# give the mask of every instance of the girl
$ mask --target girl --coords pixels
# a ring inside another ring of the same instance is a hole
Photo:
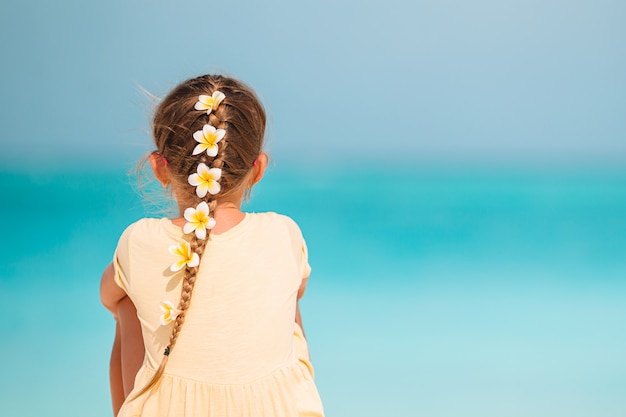
[[[120,238],[112,264],[104,271],[101,284],[101,301],[118,319],[118,327],[112,356],[111,379],[114,402],[125,398],[117,416],[255,416],[323,416],[322,405],[315,385],[299,313],[298,300],[303,294],[310,271],[305,243],[297,225],[287,217],[273,213],[250,214],[240,211],[242,200],[262,177],[267,164],[267,157],[262,151],[266,114],[254,93],[239,81],[221,76],[206,75],[183,82],[159,104],[153,119],[153,134],[157,150],[148,157],[155,176],[165,186],[170,186],[182,216],[172,219],[142,219],[128,227]],[[130,391],[137,354],[137,345],[144,347],[143,360]]]

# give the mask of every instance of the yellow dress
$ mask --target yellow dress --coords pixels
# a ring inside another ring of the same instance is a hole
[[[323,408],[315,385],[306,342],[299,326],[294,322],[297,294],[301,281],[310,274],[305,243],[297,225],[288,217],[272,213],[246,214],[243,221],[220,235],[211,235],[202,258],[190,305],[177,342],[170,355],[162,379],[152,390],[134,400],[125,402],[117,416],[236,417],[314,417],[323,416]],[[145,348],[144,362],[135,379],[135,389],[129,398],[146,385],[160,364],[164,349],[168,343],[173,324],[160,325],[160,301],[171,301],[175,306],[179,302],[183,272],[171,272],[169,268],[177,259],[167,251],[169,247],[188,237],[168,219],[151,219],[145,218],[129,226],[120,238],[114,260],[116,282],[125,290],[135,304],[142,329]]]

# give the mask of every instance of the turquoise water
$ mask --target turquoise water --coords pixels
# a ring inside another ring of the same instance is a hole
[[[626,332],[626,172],[424,170],[378,173],[378,177],[365,170],[321,173],[275,168],[255,191],[247,209],[255,211],[273,210],[288,214],[298,221],[308,242],[313,273],[303,307],[304,322],[317,374],[316,379],[329,416],[551,416],[626,416]],[[0,322],[4,359],[0,388],[0,414],[8,416],[110,416],[108,392],[108,358],[114,323],[98,301],[98,281],[102,270],[110,259],[120,232],[146,210],[122,168],[105,172],[55,171],[41,176],[14,172],[0,172],[1,210],[5,220],[0,280],[4,317]]]

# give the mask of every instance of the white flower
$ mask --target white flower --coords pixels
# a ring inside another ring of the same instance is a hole
[[[174,245],[169,247],[168,249],[171,254],[176,256],[179,258],[170,267],[171,271],[175,272],[180,271],[186,264],[189,268],[199,266],[200,259],[197,253],[192,252],[190,245],[187,241],[181,240],[178,245]]]
[[[174,307],[173,303],[169,301],[160,301],[160,308],[163,313],[160,317],[160,321],[161,325],[167,325],[176,319],[181,312],[181,311]]]
[[[206,239],[206,230],[214,227],[216,222],[213,218],[209,217],[209,208],[207,203],[203,201],[204,202],[199,203],[196,208],[187,208],[184,212],[184,217],[187,221],[183,228],[183,233],[188,234],[195,231],[196,237],[199,239]]]
[[[219,193],[221,188],[218,180],[220,179],[222,170],[219,168],[209,168],[205,163],[200,163],[197,168],[197,173],[193,174],[188,177],[188,183],[191,185],[196,187],[196,192],[198,197],[203,198],[206,196],[207,192],[213,195]]]
[[[225,95],[217,89],[211,96],[205,95],[200,95],[197,102],[194,107],[197,110],[207,110],[207,114],[210,114],[212,110],[216,110],[221,102],[225,99]]]
[[[223,129],[217,129],[213,126],[209,124],[205,124],[202,130],[198,130],[193,134],[193,138],[199,143],[194,149],[192,153],[194,155],[199,154],[206,150],[208,156],[213,157],[217,156],[218,148],[217,144],[224,138],[226,131]]]

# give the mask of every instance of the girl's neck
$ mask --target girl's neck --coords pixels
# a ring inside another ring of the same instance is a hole
[[[212,216],[216,222],[215,228],[211,229],[211,234],[219,234],[228,230],[241,222],[245,217],[245,213],[241,211],[240,206],[233,202],[229,201],[226,201],[222,203],[218,203]],[[178,217],[171,220],[172,223],[182,228],[187,221],[182,217]]]

